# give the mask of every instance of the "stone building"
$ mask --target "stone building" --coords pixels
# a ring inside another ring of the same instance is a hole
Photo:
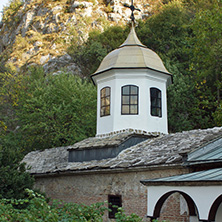
[[[42,151],[34,151],[26,155],[23,161],[30,167],[29,172],[35,176],[36,181],[35,186],[45,192],[49,197],[71,202],[83,203],[87,204],[104,201],[108,201],[113,204],[124,207],[127,214],[135,213],[149,221],[146,214],[152,218],[169,219],[173,221],[197,221],[202,218],[198,216],[197,210],[189,201],[183,190],[171,188],[167,190],[162,189],[162,185],[168,184],[169,177],[191,173],[202,168],[196,165],[184,164],[184,155],[190,158],[189,153],[197,149],[204,149],[205,145],[218,139],[222,134],[222,127],[168,134],[167,123],[167,111],[166,88],[172,82],[171,75],[165,68],[161,60],[157,54],[144,46],[137,37],[133,26],[130,33],[124,43],[105,57],[97,71],[91,76],[97,87],[97,133],[96,137],[86,139],[68,147],[59,147]],[[112,207],[111,212],[105,216],[104,221],[113,220],[115,211]],[[156,190],[157,178],[165,178],[165,181],[161,181],[158,192]],[[215,168],[214,159],[212,162],[207,168]],[[217,164],[221,165],[219,156]],[[164,197],[156,195],[160,192]]]
[[[28,166],[31,166],[30,173],[34,175],[36,180],[35,186],[39,188],[52,198],[60,199],[69,202],[73,202],[89,204],[94,202],[107,201],[109,197],[121,197],[121,203],[127,214],[136,213],[145,218],[147,214],[147,192],[146,187],[139,182],[149,179],[159,178],[189,173],[195,170],[183,164],[183,155],[204,145],[222,136],[222,127],[210,129],[200,130],[195,130],[172,134],[162,135],[151,134],[146,136],[146,140],[121,151],[117,156],[105,159],[93,160],[74,162],[69,162],[69,152],[74,150],[79,151],[83,150],[86,152],[94,149],[102,152],[108,147],[120,147],[125,145],[127,141],[140,135],[133,133],[123,133],[104,138],[89,138],[73,145],[73,146],[53,148],[42,151],[35,151],[28,154],[24,159]],[[189,210],[184,197],[177,193],[169,197],[170,202],[174,202],[172,210],[172,205],[168,205],[162,207],[163,211],[159,215],[164,219],[170,218],[170,221],[189,221]],[[171,217],[167,214],[171,211]],[[177,208],[174,207],[177,202]]]
[[[183,196],[186,201],[189,211],[190,221],[207,221],[209,222],[214,221],[218,222],[222,221],[222,170],[221,166],[222,160],[222,138],[220,134],[219,137],[206,143],[198,148],[190,152],[185,151],[180,154],[183,156],[183,165],[190,169],[191,173],[185,174],[162,178],[149,179],[141,181],[141,182],[148,187],[148,214],[150,218],[157,218],[160,216],[163,204],[167,199],[175,193],[178,193]],[[172,219],[168,209],[167,218]]]

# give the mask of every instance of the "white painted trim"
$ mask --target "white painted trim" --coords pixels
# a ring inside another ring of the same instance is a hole
[[[190,196],[194,202],[197,208],[199,215],[199,220],[208,220],[208,218],[210,211],[211,207],[216,199],[222,194],[222,186],[180,186],[182,187],[174,186],[150,186],[146,189],[148,189],[148,197],[147,201],[148,201],[147,215],[152,217],[155,209],[155,207],[159,199],[165,194],[169,192],[176,191],[183,192]]]

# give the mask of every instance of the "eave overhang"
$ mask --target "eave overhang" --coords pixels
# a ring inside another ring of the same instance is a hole
[[[109,68],[105,70],[99,71],[101,72],[96,72],[90,76],[91,79],[94,85],[96,85],[95,80],[94,82],[94,77],[95,77],[109,71],[114,70],[148,70],[146,69],[150,70],[163,74],[169,76],[170,80],[167,82],[169,82],[168,85],[172,84],[173,82],[173,75],[170,73],[161,71],[148,67],[111,67],[113,68]]]
[[[186,174],[178,175],[170,177],[152,179],[142,180],[140,182],[145,185],[148,186],[201,186],[218,185],[222,185],[222,168],[216,168],[214,169],[213,169],[202,171]]]

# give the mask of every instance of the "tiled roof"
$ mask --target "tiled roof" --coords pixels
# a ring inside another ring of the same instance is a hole
[[[126,133],[114,134],[114,135],[107,137],[91,137],[76,143],[67,147],[68,150],[93,148],[112,147],[120,145],[122,142],[135,135],[137,135],[149,138],[150,137],[156,137],[160,135],[160,134],[155,133],[145,134],[147,135],[139,134],[135,134],[133,131],[132,133],[128,132]]]
[[[187,161],[185,164],[191,165],[203,163],[220,162],[222,161],[222,138],[220,138],[207,144],[192,152],[187,155]]]
[[[216,127],[211,129],[186,131],[172,134],[164,135],[154,138],[147,139],[147,140],[122,151],[117,157],[100,160],[94,160],[86,162],[68,162],[68,149],[72,146],[66,147],[61,147],[49,149],[42,151],[34,151],[27,154],[23,160],[27,165],[31,167],[30,172],[34,174],[41,174],[74,171],[85,171],[102,170],[123,169],[141,167],[164,166],[168,165],[181,164],[182,160],[180,153],[189,152],[202,146],[210,141],[222,136],[222,127]],[[87,145],[90,140],[94,141],[98,139],[92,138],[85,141]],[[79,143],[83,148],[84,141]],[[73,147],[77,146],[75,143]],[[105,138],[99,138],[102,140]]]
[[[171,82],[171,76],[172,76],[166,69],[161,59],[155,52],[150,49],[149,49],[140,42],[133,27],[132,27],[130,32],[126,40],[121,46],[116,49],[112,51],[104,58],[96,72],[91,76],[93,78],[97,75],[106,71],[113,69],[136,68],[141,68],[146,69],[146,68],[160,72],[164,74],[168,75],[168,80],[170,84]]]
[[[186,174],[168,177],[162,178],[153,179],[149,179],[141,181],[143,184],[151,186],[152,185],[158,185],[162,184],[162,185],[179,183],[181,186],[181,183],[193,183],[197,184],[197,182],[218,182],[222,182],[222,168],[215,168],[217,169],[213,169],[202,171]]]

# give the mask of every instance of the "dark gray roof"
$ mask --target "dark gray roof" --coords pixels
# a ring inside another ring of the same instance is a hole
[[[222,138],[220,138],[216,140],[211,142],[188,154],[187,159],[187,163],[185,164],[191,165],[198,164],[202,163],[221,162],[222,158]]]
[[[170,185],[168,184],[180,185],[189,183],[191,186],[194,182],[196,186],[197,185],[204,185],[207,183],[215,183],[216,185],[216,182],[222,183],[222,168],[215,168],[217,169],[205,170],[207,171],[202,171],[186,174],[168,177],[163,178],[151,179],[140,181],[145,185],[150,185],[148,186],[155,185]]]
[[[112,147],[120,145],[121,143],[131,137],[135,136],[148,137],[146,138],[156,137],[160,135],[161,134],[155,133],[139,134],[133,133],[135,132],[129,133],[131,132],[127,132],[125,133],[115,134],[111,136],[105,137],[94,137],[88,138],[74,144],[67,147],[68,150],[81,149],[93,148]]]
[[[34,174],[41,174],[65,172],[71,171],[74,172],[78,172],[98,170],[129,169],[140,167],[151,167],[181,165],[182,159],[180,153],[189,152],[202,146],[210,141],[214,140],[222,135],[222,127],[217,127],[210,129],[198,130],[194,130],[164,135],[148,139],[145,141],[126,149],[119,153],[117,157],[106,159],[81,162],[68,162],[68,149],[71,147],[61,147],[49,149],[42,151],[34,151],[27,154],[23,160],[26,164],[32,168],[28,171]],[[104,139],[102,138],[88,138],[92,141],[99,139],[102,144]],[[83,140],[81,147],[84,143]],[[112,140],[111,137],[108,139]],[[86,147],[88,146],[86,142]]]

